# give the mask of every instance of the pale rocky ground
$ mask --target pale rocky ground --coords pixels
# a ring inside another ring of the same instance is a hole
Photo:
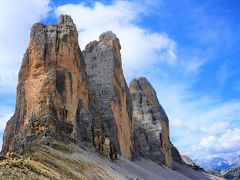
[[[175,163],[175,171],[166,167],[162,167],[155,163],[149,160],[143,159],[133,162],[125,159],[120,156],[118,160],[110,161],[108,159],[89,150],[85,150],[73,144],[65,145],[62,143],[55,143],[55,148],[47,146],[39,146],[37,151],[33,153],[32,157],[20,157],[9,154],[7,159],[1,158],[0,163],[0,179],[60,179],[79,179],[88,180],[86,179],[98,180],[102,179],[107,180],[123,180],[127,179],[138,180],[170,180],[207,179],[222,179],[207,174],[203,172],[194,170],[188,167]]]

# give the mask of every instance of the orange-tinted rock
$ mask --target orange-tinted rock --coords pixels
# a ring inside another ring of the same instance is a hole
[[[60,139],[69,139],[70,141],[79,140],[92,141],[91,134],[91,124],[93,112],[90,112],[90,92],[87,85],[85,69],[85,65],[78,43],[78,34],[75,25],[70,16],[60,16],[58,25],[46,25],[37,23],[33,25],[30,36],[30,41],[29,46],[25,53],[19,75],[19,80],[17,90],[17,96],[16,109],[15,113],[8,123],[4,134],[3,147],[3,152],[14,151],[33,141],[41,136],[53,136]],[[84,127],[79,128],[78,126],[84,124]]]

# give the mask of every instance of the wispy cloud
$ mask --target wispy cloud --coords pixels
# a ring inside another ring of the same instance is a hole
[[[221,86],[224,85],[224,84],[229,77],[230,75],[230,70],[227,65],[228,64],[223,64],[222,66],[221,64],[218,75],[219,83]]]
[[[219,137],[211,135],[209,136],[203,137],[200,142],[200,144],[203,148],[207,148],[211,150],[219,153],[220,152],[225,152],[226,150],[229,152],[233,151],[233,152],[240,149],[240,129],[236,128],[232,129],[229,129],[220,136]]]
[[[240,81],[237,81],[236,84],[233,85],[232,89],[235,90],[240,91]]]

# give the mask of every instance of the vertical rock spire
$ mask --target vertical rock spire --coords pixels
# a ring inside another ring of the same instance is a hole
[[[70,16],[64,15],[59,16],[59,25],[46,25],[38,23],[33,25],[30,35],[30,42],[23,59],[21,68],[19,74],[19,80],[17,90],[17,97],[15,114],[8,122],[4,133],[3,146],[2,151],[16,151],[29,144],[34,142],[44,136],[50,136],[59,139],[80,140],[86,138],[91,142],[91,116],[89,112],[90,105],[89,98],[90,93],[87,84],[85,70],[85,65],[78,43],[78,34],[75,26]],[[85,122],[85,127],[79,130],[78,126],[86,117],[90,120]],[[81,118],[77,118],[77,112],[81,113]]]
[[[91,89],[95,92],[99,110],[102,125],[101,130],[105,135],[109,137],[110,142],[111,146],[111,152],[120,154],[127,158],[131,158],[132,142],[132,125],[131,121],[132,109],[129,90],[124,77],[122,69],[120,51],[121,47],[118,39],[114,33],[109,31],[100,35],[99,41],[94,41],[88,44],[83,52],[84,57],[86,65],[86,71]]]
[[[172,166],[172,161],[171,146],[169,138],[169,131],[168,118],[166,114],[158,101],[155,90],[146,78],[139,78],[133,80],[130,84],[130,91],[132,99],[133,105],[133,117],[134,139],[134,144],[135,158],[143,157],[151,159],[151,160],[170,167]]]

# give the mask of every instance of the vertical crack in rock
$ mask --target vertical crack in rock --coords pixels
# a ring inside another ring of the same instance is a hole
[[[134,79],[130,84],[130,91],[132,99],[133,105],[133,118],[134,140],[134,155],[136,159],[142,157],[151,159],[153,161],[157,162],[162,165],[165,165],[171,168],[172,164],[171,144],[169,140],[169,132],[168,117],[159,103],[157,98],[156,93],[152,86],[146,78],[140,78],[138,79]]]
[[[105,143],[109,144],[110,148],[110,152],[111,156],[116,156],[116,154],[120,154],[127,158],[131,158],[132,144],[132,125],[131,121],[132,107],[131,103],[129,90],[126,83],[125,79],[123,75],[120,51],[121,47],[118,39],[115,34],[109,31],[104,33],[99,37],[99,41],[93,41],[88,44],[83,52],[84,57],[86,65],[86,71],[89,82],[91,89],[95,92],[102,126],[101,132],[105,137]]]

